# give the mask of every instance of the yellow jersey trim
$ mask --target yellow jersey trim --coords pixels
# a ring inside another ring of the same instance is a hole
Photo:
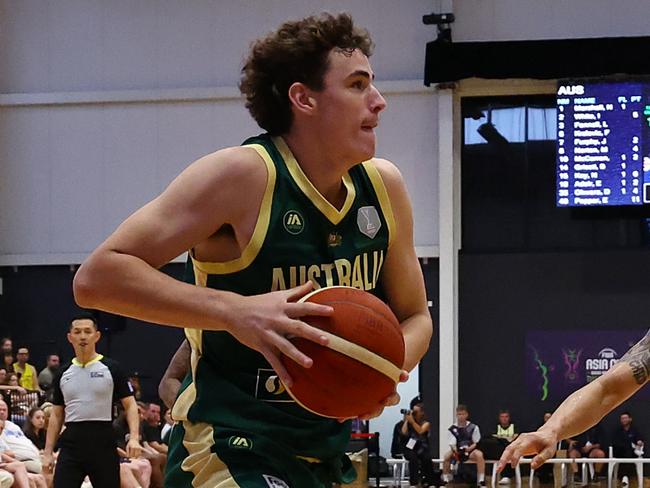
[[[77,366],[84,367],[86,367],[100,361],[100,360],[104,358],[103,354],[98,354],[96,357],[85,363],[80,362],[75,356],[72,360],[72,363]]]
[[[182,442],[188,454],[182,462],[181,469],[193,475],[191,486],[195,488],[236,488],[241,487],[234,479],[227,466],[212,450],[215,443],[214,438],[214,429],[212,425],[205,423],[192,423],[183,421],[182,425],[184,430]]]
[[[257,256],[263,244],[267,232],[270,219],[273,194],[276,178],[276,172],[274,164],[271,157],[266,149],[262,145],[256,144],[243,146],[254,149],[258,153],[265,163],[268,173],[267,182],[258,217],[254,231],[249,242],[244,249],[239,258],[224,262],[203,262],[195,259],[193,252],[189,252],[193,262],[194,268],[209,274],[225,274],[237,272],[242,270],[249,266]]]
[[[272,140],[284,160],[290,175],[304,194],[332,224],[337,225],[346,215],[352,206],[356,195],[355,187],[349,174],[345,174],[342,179],[344,185],[347,193],[346,198],[341,210],[336,209],[314,186],[304,173],[292,153],[285,141],[280,137],[273,137]]]
[[[390,199],[382,178],[373,161],[371,160],[366,162],[362,163],[371,181],[378,199],[388,226],[389,237],[388,242],[388,247],[390,247],[396,234],[396,224],[390,201]]]
[[[202,357],[202,335],[203,331],[199,329],[190,329],[186,328],[184,331],[191,349],[190,364],[190,369],[192,376],[192,381],[177,398],[172,409],[172,418],[176,421],[188,421],[187,416],[191,407],[194,403],[197,395],[196,386],[196,372],[200,358]],[[198,269],[194,264],[195,285],[205,287],[207,282],[207,274]]]

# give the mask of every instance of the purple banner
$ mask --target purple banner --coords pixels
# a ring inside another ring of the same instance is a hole
[[[552,331],[540,330],[528,332],[526,338],[526,382],[528,393],[538,400],[556,403],[605,372],[612,366],[635,344],[645,335],[646,330],[589,331]],[[637,394],[637,398],[650,399],[650,388],[647,384]]]

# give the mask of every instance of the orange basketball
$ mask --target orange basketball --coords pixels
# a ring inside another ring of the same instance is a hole
[[[304,321],[322,330],[329,339],[327,347],[302,338],[291,339],[295,346],[314,361],[311,368],[304,368],[286,356],[281,359],[293,380],[293,385],[286,390],[304,408],[322,416],[337,418],[355,417],[369,412],[393,392],[403,366],[405,351],[404,341],[399,322],[388,306],[374,295],[355,288],[338,286],[319,289],[305,296],[302,300],[332,306],[335,312],[329,317],[305,316]]]

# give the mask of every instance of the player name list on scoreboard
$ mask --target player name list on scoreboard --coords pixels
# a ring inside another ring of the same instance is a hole
[[[557,206],[635,205],[643,204],[644,184],[642,137],[647,130],[643,84],[636,82],[601,82],[584,84],[559,84],[557,98]]]

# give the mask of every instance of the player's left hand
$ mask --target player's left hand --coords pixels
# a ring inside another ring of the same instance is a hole
[[[376,408],[369,412],[363,414],[358,417],[361,420],[365,421],[379,416],[383,412],[384,408],[391,406],[396,405],[400,402],[400,396],[395,389],[392,394],[385,398]],[[409,373],[405,370],[402,370],[401,375],[400,373],[399,384],[407,381],[409,377]],[[340,419],[341,422],[347,419]]]
[[[136,439],[129,439],[126,446],[126,452],[128,457],[131,458],[137,458],[140,456],[142,449],[141,445],[139,443]]]

